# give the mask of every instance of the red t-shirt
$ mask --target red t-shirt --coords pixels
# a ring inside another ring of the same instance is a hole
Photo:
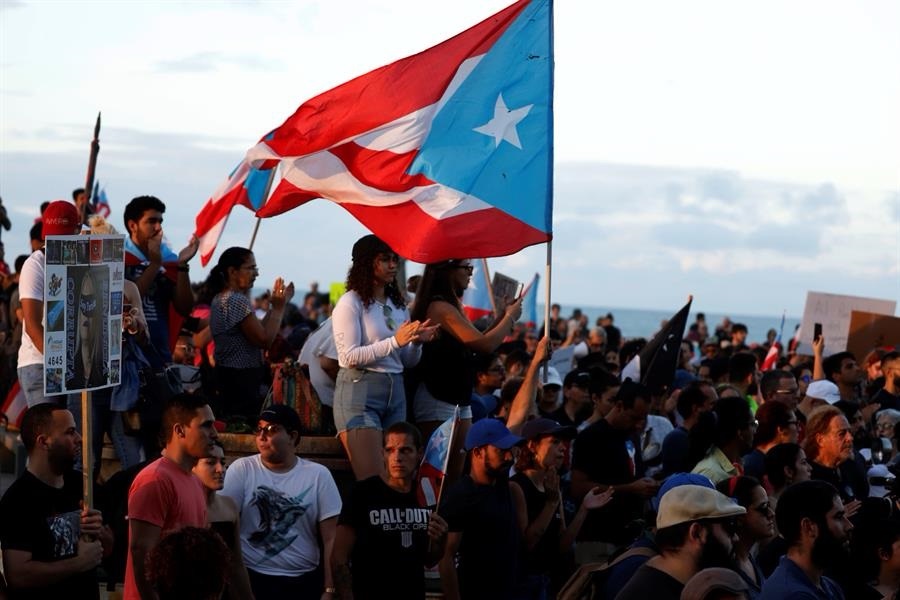
[[[161,537],[184,527],[207,527],[206,495],[201,483],[192,473],[187,473],[169,459],[162,457],[149,465],[138,474],[131,486],[128,499],[128,519],[144,521],[161,528]],[[140,595],[135,582],[133,568],[132,555],[129,548],[126,567],[124,599],[129,600],[140,600]]]

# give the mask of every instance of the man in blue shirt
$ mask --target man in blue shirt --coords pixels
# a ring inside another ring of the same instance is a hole
[[[811,480],[789,486],[782,494],[777,504],[776,521],[780,532],[788,546],[787,555],[781,558],[779,565],[762,587],[761,600],[779,600],[787,597],[796,600],[842,600],[846,597],[838,584],[824,575],[825,570],[849,559],[849,537],[853,527],[847,517],[842,500],[833,485],[823,481]]]

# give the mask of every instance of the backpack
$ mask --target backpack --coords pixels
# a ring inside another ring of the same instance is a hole
[[[647,547],[639,547],[626,550],[609,562],[598,562],[581,565],[566,582],[557,595],[557,600],[604,600],[604,590],[610,570],[625,559],[637,556],[642,556],[650,558],[658,554],[655,549]]]

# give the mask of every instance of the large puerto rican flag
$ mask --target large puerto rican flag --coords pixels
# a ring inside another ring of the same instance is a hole
[[[321,197],[339,204],[404,257],[422,264],[448,259],[507,255],[551,238],[552,194],[552,70],[551,0],[521,0],[464,32],[428,50],[367,73],[304,103],[279,127],[247,152],[247,166],[266,170],[280,165],[281,180],[256,215],[267,218],[286,212],[310,200]]]

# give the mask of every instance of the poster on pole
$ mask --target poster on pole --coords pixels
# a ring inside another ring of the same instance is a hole
[[[120,383],[124,267],[124,235],[77,235],[73,236],[47,236],[45,251],[44,304],[44,395],[65,394],[114,386]]]
[[[823,354],[827,356],[847,349],[852,311],[857,311],[894,316],[896,308],[896,301],[809,291],[807,297],[801,324],[798,353],[812,355],[812,340],[815,323],[821,323],[825,344]]]

